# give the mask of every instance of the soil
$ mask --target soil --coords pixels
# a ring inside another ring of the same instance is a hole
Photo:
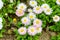
[[[48,32],[43,31],[41,37],[40,35],[39,40],[50,40],[51,35],[52,36],[56,36],[56,33],[55,32],[47,31]],[[0,40],[16,40],[14,35],[4,35],[4,37],[2,38],[0,38]]]

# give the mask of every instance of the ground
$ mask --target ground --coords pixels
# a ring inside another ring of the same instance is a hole
[[[47,31],[48,32],[42,31],[42,34],[39,38],[39,40],[50,40],[51,35],[52,36],[55,36],[57,34],[55,32]],[[14,35],[4,35],[4,37],[2,38],[0,38],[0,40],[15,40],[15,39]]]

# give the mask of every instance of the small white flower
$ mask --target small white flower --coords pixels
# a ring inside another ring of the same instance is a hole
[[[10,3],[13,3],[13,0],[10,0]]]
[[[20,9],[17,9],[16,11],[16,15],[19,17],[24,15],[24,11]]]
[[[56,2],[59,6],[60,4],[60,0],[56,0]]]
[[[46,15],[50,15],[52,12],[53,11],[52,8],[49,8],[44,11]]]
[[[2,0],[0,0],[0,10],[3,6],[3,4]]]
[[[0,16],[0,23],[2,23],[2,18]]]
[[[36,35],[37,32],[36,31],[35,27],[31,26],[29,26],[28,30],[28,34],[32,36]]]
[[[29,5],[33,7],[37,6],[37,2],[35,1],[31,1],[30,0]]]
[[[28,16],[29,20],[30,18],[31,20],[36,18],[36,15],[33,13],[29,13]]]
[[[33,12],[36,12],[34,13],[38,14],[42,13],[43,9],[39,6],[37,6],[33,8]]]
[[[40,7],[42,7],[44,11],[48,8],[50,8],[48,4],[42,4],[42,6]]]
[[[39,19],[35,19],[33,22],[33,24],[36,28],[37,25],[37,27],[41,27],[42,25],[42,21]]]
[[[28,25],[30,24],[30,19],[26,17],[23,17],[21,20],[23,24]]]
[[[53,18],[54,23],[55,22],[58,22],[60,18],[58,15],[55,15]]]
[[[18,29],[19,34],[21,35],[25,35],[27,30],[26,27],[22,27]]]
[[[25,11],[27,7],[24,3],[20,3],[17,7],[17,8]]]
[[[37,33],[41,33],[42,31],[42,27],[36,27]]]
[[[28,8],[28,12],[32,12],[34,11],[30,8],[29,10]]]

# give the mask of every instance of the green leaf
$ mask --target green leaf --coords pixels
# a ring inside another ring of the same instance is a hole
[[[4,34],[0,33],[0,38],[4,36],[2,35]]]

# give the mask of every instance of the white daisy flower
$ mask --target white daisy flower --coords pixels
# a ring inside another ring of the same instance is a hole
[[[42,4],[42,6],[40,7],[42,7],[44,11],[48,8],[50,8],[48,4]]]
[[[36,29],[37,33],[41,33],[42,31],[42,27],[36,27]]]
[[[60,4],[60,0],[56,0],[56,2],[59,6]]]
[[[29,20],[30,18],[31,20],[36,18],[36,15],[33,13],[29,13],[28,16]]]
[[[2,18],[0,16],[0,23],[2,23]]]
[[[28,25],[30,24],[30,19],[26,17],[23,17],[21,20],[23,24]]]
[[[22,27],[18,29],[19,34],[21,35],[25,35],[27,30],[26,27]]]
[[[4,24],[0,23],[0,31],[2,29],[3,25]]]
[[[42,26],[42,21],[39,19],[35,19],[33,22],[34,27],[35,26],[40,27]]]
[[[29,5],[33,7],[37,6],[37,2],[32,0],[32,1],[29,2]]]
[[[38,14],[42,13],[43,9],[39,6],[37,6],[33,8],[33,12],[36,12],[34,13]]]
[[[17,9],[16,11],[16,15],[19,17],[24,15],[24,11],[20,9]]]
[[[46,15],[50,15],[52,12],[53,11],[52,8],[49,8],[44,11]]]
[[[30,8],[29,7],[28,12],[32,12],[34,11]]]
[[[53,18],[54,23],[55,22],[58,22],[60,18],[58,15],[55,15]]]
[[[25,11],[27,7],[24,3],[20,3],[17,7],[17,8]]]
[[[3,6],[3,4],[2,0],[0,0],[0,10]]]
[[[32,36],[36,35],[37,32],[36,31],[35,27],[31,26],[28,28],[28,34]]]

